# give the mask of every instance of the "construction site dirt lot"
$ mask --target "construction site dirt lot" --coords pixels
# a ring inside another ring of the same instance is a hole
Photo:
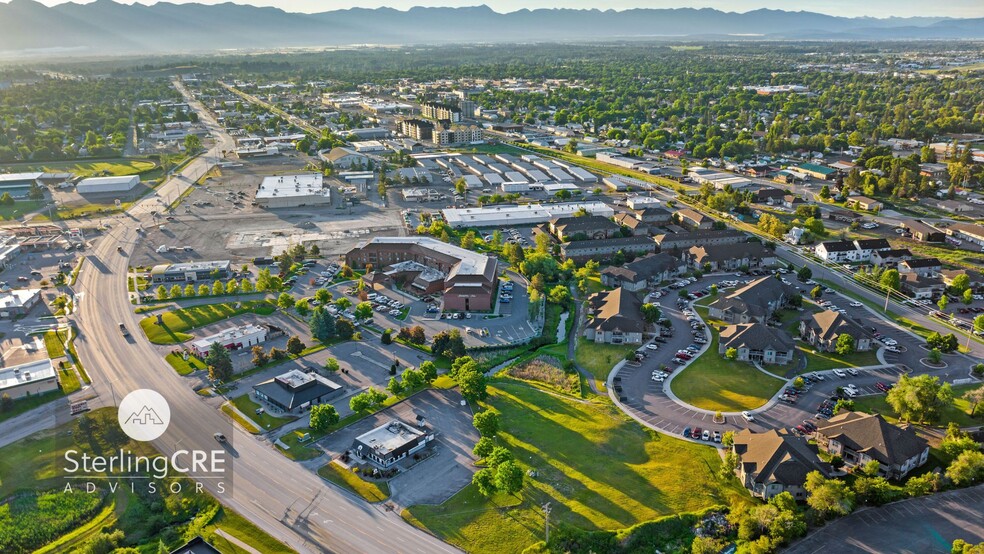
[[[367,203],[351,203],[344,200],[335,182],[329,179],[335,199],[332,206],[306,206],[294,208],[266,209],[252,204],[257,187],[265,176],[293,174],[307,172],[294,160],[292,166],[250,163],[241,167],[222,167],[219,175],[213,175],[182,198],[170,213],[162,212],[155,217],[153,225],[146,225],[142,236],[136,246],[130,266],[152,266],[156,264],[228,259],[238,264],[256,257],[276,255],[294,244],[317,245],[325,257],[338,257],[370,237],[399,235],[404,233],[399,209],[395,207],[383,208]]]

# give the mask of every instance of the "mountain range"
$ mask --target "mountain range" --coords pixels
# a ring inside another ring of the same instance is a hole
[[[126,5],[109,0],[100,0],[87,4],[67,3],[49,7],[32,0],[13,0],[0,6],[0,54],[17,55],[58,52],[90,56],[123,55],[174,52],[203,52],[227,49],[260,49],[368,44],[402,45],[421,44],[636,40],[643,39],[734,39],[738,38],[848,40],[943,39],[984,39],[984,19],[958,19],[931,17],[895,18],[848,18],[810,12],[761,9],[740,14],[704,8],[606,10],[540,9],[499,13],[486,6],[457,8],[415,7],[405,11],[390,8],[337,10],[311,14],[286,12],[276,8],[225,3],[216,5],[159,3]]]

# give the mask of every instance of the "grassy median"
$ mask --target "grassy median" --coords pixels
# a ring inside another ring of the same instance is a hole
[[[163,324],[157,325],[157,315],[146,317],[140,321],[141,328],[151,342],[157,344],[175,344],[187,341],[194,337],[186,332],[188,331],[245,313],[254,313],[262,315],[271,315],[276,307],[270,302],[262,300],[259,301],[230,302],[201,305],[178,309],[161,314]]]

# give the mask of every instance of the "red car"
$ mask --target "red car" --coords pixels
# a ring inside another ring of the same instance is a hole
[[[683,352],[678,352],[675,356],[685,360],[689,360],[693,358],[692,357],[689,353]]]

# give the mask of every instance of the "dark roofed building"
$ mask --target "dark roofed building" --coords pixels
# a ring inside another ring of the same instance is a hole
[[[196,536],[185,544],[175,549],[170,551],[170,554],[220,554],[220,551],[208,543],[200,536]]]
[[[295,413],[302,412],[312,405],[324,403],[341,395],[344,390],[342,386],[315,373],[307,373],[294,369],[272,379],[257,384],[253,386],[254,393],[258,399],[269,403],[281,410],[288,413]]]
[[[719,354],[724,355],[728,349],[733,348],[737,350],[737,360],[755,363],[784,365],[792,361],[795,354],[795,343],[791,336],[782,329],[774,328],[762,323],[730,325],[721,330],[719,338]]]
[[[635,292],[667,280],[681,273],[685,268],[683,262],[666,253],[648,255],[621,266],[611,266],[604,269],[600,276],[602,284],[611,287],[621,287],[629,291]]]
[[[664,253],[675,249],[684,251],[692,246],[700,246],[716,244],[737,244],[747,241],[747,235],[737,230],[730,229],[722,230],[703,230],[688,232],[662,234],[655,236],[655,242]]]
[[[942,271],[942,264],[940,260],[936,258],[913,258],[901,261],[898,266],[898,270],[903,273],[915,273],[921,276],[932,276]]]
[[[672,212],[664,208],[660,207],[651,206],[638,210],[633,211],[637,219],[653,226],[660,226],[669,224],[672,220]]]
[[[915,299],[932,299],[940,295],[944,292],[945,288],[942,278],[924,276],[914,272],[900,273],[902,291]]]
[[[760,278],[745,286],[717,299],[708,306],[710,317],[730,323],[739,323],[766,322],[774,312],[785,306],[794,292],[791,288],[772,276]]]
[[[774,251],[768,249],[759,242],[748,242],[731,245],[715,245],[693,246],[682,254],[682,257],[690,267],[697,269],[703,269],[708,266],[711,271],[733,271],[742,267],[755,268],[775,265],[777,260]]]
[[[774,204],[781,203],[786,195],[785,191],[781,189],[770,187],[762,187],[754,193],[755,196],[754,201],[757,203],[761,203]]]
[[[755,433],[748,429],[742,429],[734,435],[733,451],[740,457],[736,472],[741,483],[756,497],[767,500],[783,492],[789,492],[796,500],[804,500],[807,494],[804,487],[807,473],[818,471],[828,478],[832,473],[831,466],[819,460],[816,446],[809,444],[805,438],[792,435],[787,430],[772,430],[762,433]]]
[[[640,344],[645,327],[641,314],[641,301],[632,293],[622,288],[617,288],[610,291],[604,291],[593,294],[588,299],[589,314],[591,317],[585,327],[584,335],[586,339],[597,343],[618,344]]]
[[[838,338],[843,334],[847,334],[853,337],[856,351],[866,351],[871,349],[871,340],[863,328],[838,312],[831,310],[826,310],[819,313],[813,314],[800,322],[799,332],[802,338],[819,350],[830,352],[835,351]]]
[[[713,229],[714,219],[707,215],[690,208],[684,208],[676,211],[674,214],[679,220],[680,224],[691,230],[708,230]]]
[[[597,240],[577,241],[561,244],[561,254],[563,258],[570,258],[580,262],[592,259],[600,261],[609,259],[620,251],[624,254],[645,255],[656,251],[655,242],[650,237],[642,236],[629,236]]]
[[[875,265],[889,267],[897,266],[899,262],[912,259],[914,257],[910,250],[904,248],[900,249],[879,250],[871,253],[871,260]]]
[[[566,242],[574,240],[595,240],[613,238],[619,233],[619,225],[605,217],[588,215],[580,217],[562,217],[551,220],[548,225],[551,233],[562,242]]]
[[[912,429],[899,427],[886,422],[879,414],[868,414],[857,412],[846,412],[835,416],[819,424],[815,436],[818,446],[828,454],[840,456],[848,467],[863,466],[872,460],[880,462],[879,474],[890,479],[900,479],[914,469],[923,465],[928,460],[929,448],[927,441],[918,436]]]
[[[916,219],[900,221],[900,226],[910,234],[914,240],[922,242],[943,242],[945,239],[945,232],[937,228]]]

